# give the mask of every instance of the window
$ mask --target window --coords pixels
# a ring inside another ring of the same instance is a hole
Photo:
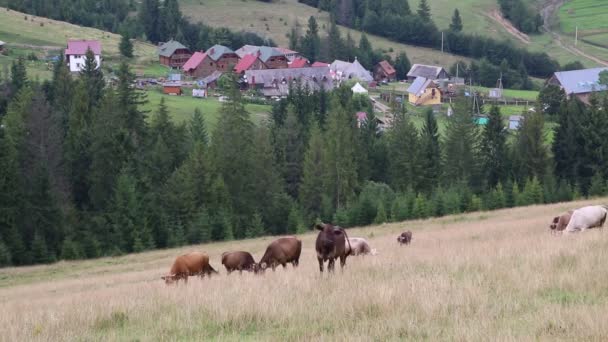
[[[76,67],[79,68],[81,68],[81,64],[80,63],[76,63]]]

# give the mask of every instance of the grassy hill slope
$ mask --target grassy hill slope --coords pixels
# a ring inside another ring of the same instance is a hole
[[[478,213],[348,230],[349,236],[366,236],[379,255],[348,258],[346,269],[331,276],[319,274],[314,248],[315,233],[301,235],[303,250],[299,267],[269,271],[263,276],[248,274],[227,276],[220,264],[221,252],[229,250],[248,250],[259,259],[271,238],[196,246],[80,262],[61,262],[56,265],[0,269],[0,323],[3,327],[3,339],[14,341],[83,340],[260,340],[271,341],[306,340],[606,340],[608,328],[603,319],[608,309],[608,232],[598,230],[562,237],[549,235],[547,225],[552,216],[564,210],[590,203],[606,203],[603,199]],[[159,277],[167,272],[175,256],[192,250],[208,251],[212,265],[222,273],[210,279],[191,279],[187,286],[166,287]],[[400,248],[394,238],[405,228],[413,231],[413,245]]]

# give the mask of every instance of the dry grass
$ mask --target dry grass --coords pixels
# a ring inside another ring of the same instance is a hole
[[[493,340],[608,340],[608,284],[608,232],[595,230],[569,237],[554,237],[547,232],[547,223],[553,214],[591,201],[478,213],[350,230],[348,235],[367,237],[380,254],[374,257],[353,257],[348,259],[347,269],[332,276],[319,276],[314,251],[314,233],[302,236],[304,248],[299,269],[270,271],[259,277],[249,274],[227,276],[222,268],[220,276],[202,280],[192,278],[187,286],[167,287],[159,278],[169,268],[174,256],[191,249],[209,252],[214,267],[218,268],[221,251],[232,249],[250,250],[258,259],[271,238],[198,246],[89,261],[0,270],[0,325],[3,331],[0,340],[12,341],[39,340],[230,340],[234,341],[337,340],[362,341],[419,340],[484,341]],[[399,247],[394,238],[405,227],[415,233],[411,247]]]

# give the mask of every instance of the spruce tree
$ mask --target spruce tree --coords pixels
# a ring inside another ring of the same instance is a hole
[[[105,85],[102,72],[96,60],[95,55],[91,49],[87,49],[85,57],[85,63],[80,72],[80,76],[85,86],[89,101],[88,109],[90,111],[98,104],[102,97]]]
[[[278,161],[285,183],[285,191],[294,198],[298,198],[298,191],[302,176],[302,166],[304,155],[304,138],[303,129],[296,116],[295,109],[291,104],[288,108],[287,115],[283,125],[277,131],[275,141],[275,149],[279,148],[281,150],[277,154],[281,160]]]
[[[208,133],[205,121],[199,108],[196,108],[192,117],[189,124],[189,129],[191,140],[192,138],[193,145],[197,143],[201,143],[205,146],[209,145],[209,140]]]
[[[437,122],[433,110],[429,109],[425,113],[425,121],[422,129],[420,146],[421,150],[420,159],[422,170],[425,170],[421,176],[420,188],[427,193],[430,193],[434,187],[438,184],[442,172],[441,167],[441,148]]]
[[[316,61],[319,56],[320,50],[320,40],[318,31],[319,29],[316,20],[313,16],[310,16],[308,23],[308,27],[305,35],[302,40],[302,54],[308,58],[312,62]]]
[[[253,216],[250,224],[247,230],[246,237],[248,238],[252,238],[264,235],[265,232],[264,225],[262,218],[262,215],[258,212],[256,212]]]
[[[451,31],[456,32],[461,32],[463,28],[462,20],[458,9],[455,9],[453,14],[451,23],[449,27]]]
[[[568,183],[573,184],[578,180],[578,169],[580,162],[580,156],[583,154],[582,147],[584,143],[580,138],[580,121],[584,111],[584,105],[574,96],[560,106],[558,120],[558,126],[555,128],[552,149],[555,166],[554,171],[556,176],[560,179],[566,180]]]
[[[167,40],[176,38],[180,27],[182,23],[182,15],[180,10],[178,0],[165,0],[161,11],[160,12],[160,16],[159,38],[163,40]]]
[[[606,189],[606,184],[600,172],[596,172],[592,178],[591,181],[588,192],[589,197],[590,196],[597,197],[601,196],[605,193]]]
[[[91,134],[91,120],[88,105],[88,95],[83,87],[78,86],[75,90],[75,95],[73,98],[72,108],[69,112],[67,130],[65,141],[64,151],[68,172],[69,178],[71,182],[72,198],[77,208],[82,209],[88,205],[89,201],[89,190],[90,186],[88,178],[91,160],[90,152]],[[79,81],[77,85],[83,85]]]
[[[445,159],[443,164],[444,176],[445,181],[452,184],[460,182],[476,189],[481,188],[481,180],[479,176],[479,154],[478,150],[479,144],[479,136],[477,128],[473,120],[468,103],[459,102],[456,107],[453,115],[449,119],[445,134]]]
[[[122,56],[126,57],[127,58],[132,58],[133,56],[133,45],[128,34],[124,32],[121,36],[121,40],[119,46],[119,50]]]
[[[400,52],[397,56],[395,61],[395,65],[396,75],[398,80],[402,80],[406,79],[408,73],[411,67],[411,64],[405,52]]]
[[[10,250],[6,245],[1,236],[0,237],[0,267],[3,267],[12,265],[12,258],[10,252]]]
[[[161,25],[160,16],[160,8],[158,0],[143,0],[141,3],[140,8],[138,12],[139,16],[139,23],[143,29],[147,39],[148,40],[155,44],[161,40],[160,35],[160,29]]]
[[[146,130],[147,126],[146,121],[146,112],[140,108],[146,101],[145,96],[132,86],[135,79],[135,75],[131,71],[127,62],[122,62],[117,73],[118,77],[118,84],[116,89],[116,93],[122,121],[127,135],[122,148],[129,154],[128,157],[133,157],[133,155],[138,149],[143,148],[146,140]]]
[[[411,121],[404,112],[395,114],[392,128],[388,133],[388,154],[390,155],[388,172],[390,186],[397,191],[404,191],[409,188],[418,189],[420,182],[420,143],[418,133]]]
[[[387,214],[385,208],[383,201],[380,201],[377,207],[377,213],[375,219],[374,218],[374,223],[378,224],[382,224],[388,222]]]
[[[341,34],[334,20],[332,20],[328,34],[327,40],[328,48],[328,58],[332,61],[338,59],[343,59],[344,42],[341,36]]]
[[[492,106],[489,115],[489,120],[482,133],[481,142],[481,152],[483,172],[489,188],[494,188],[499,182],[507,180],[509,164],[507,159],[508,155],[506,142],[507,134],[498,106]]]
[[[38,231],[36,231],[34,235],[31,247],[33,260],[31,260],[35,263],[46,263],[50,261],[49,257],[49,253],[46,242],[44,238],[43,234]]]
[[[132,252],[136,236],[140,239],[139,243],[145,240],[145,236],[137,236],[139,227],[144,223],[141,221],[140,206],[140,199],[136,185],[136,181],[129,169],[123,169],[117,179],[110,213],[112,228],[111,234],[115,244],[123,252]]]
[[[304,156],[302,176],[302,180],[299,192],[299,201],[304,211],[306,219],[310,220],[321,216],[322,212],[322,194],[324,193],[323,180],[325,169],[323,154],[324,154],[324,142],[321,131],[317,124],[313,122],[307,149]]]
[[[431,19],[431,14],[430,7],[427,2],[427,0],[420,0],[419,6],[417,11],[417,15],[422,19],[425,21],[430,21]]]
[[[542,113],[528,113],[525,118],[518,132],[514,150],[515,153],[514,158],[516,166],[515,171],[520,179],[526,179],[536,177],[540,179],[544,176],[547,169],[548,159],[548,151],[545,145],[544,118]]]
[[[17,60],[12,63],[11,68],[11,85],[10,89],[14,97],[28,82],[27,78],[27,74],[23,57],[19,57]]]

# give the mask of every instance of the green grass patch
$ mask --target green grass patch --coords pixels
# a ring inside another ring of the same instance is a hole
[[[604,29],[608,28],[608,6],[605,0],[569,0],[560,8],[559,15],[560,29],[566,33],[574,33],[578,25],[579,32],[582,31]]]
[[[597,303],[597,298],[595,298],[589,294],[578,292],[557,288],[549,288],[541,291],[539,295],[542,299],[550,303],[554,304],[558,304],[562,306],[569,306],[581,304],[586,305]]]

